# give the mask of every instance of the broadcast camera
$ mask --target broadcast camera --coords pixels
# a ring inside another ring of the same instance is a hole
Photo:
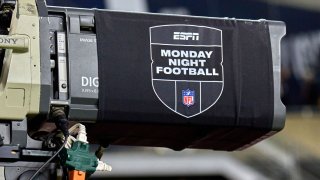
[[[231,18],[216,18],[160,14],[123,12],[95,9],[86,9],[62,7],[50,7],[42,0],[28,0],[10,1],[2,0],[0,22],[0,57],[1,61],[0,96],[0,166],[4,167],[5,177],[9,179],[25,179],[37,177],[33,174],[41,167],[37,162],[50,161],[58,154],[62,167],[69,169],[69,177],[73,177],[75,171],[90,174],[97,170],[112,170],[109,166],[99,160],[104,148],[110,145],[165,147],[175,150],[182,150],[186,148],[219,150],[226,151],[242,150],[280,131],[285,125],[285,108],[280,99],[280,42],[285,33],[285,26],[283,22],[263,20],[246,20]],[[88,152],[89,143],[101,145],[94,156]],[[10,173],[10,167],[25,167],[21,173],[17,174]],[[85,165],[81,165],[74,163],[80,159]]]

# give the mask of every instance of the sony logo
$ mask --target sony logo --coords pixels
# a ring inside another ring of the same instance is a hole
[[[95,38],[91,39],[89,38],[80,38],[80,42],[91,43],[96,43],[96,39]]]
[[[5,44],[16,44],[18,40],[19,39],[5,38],[0,38],[0,43]]]
[[[191,40],[198,41],[199,39],[199,33],[185,32],[174,32],[173,37],[174,40]]]
[[[88,77],[82,76],[81,79],[81,83],[82,87],[99,87],[99,82],[98,77]]]

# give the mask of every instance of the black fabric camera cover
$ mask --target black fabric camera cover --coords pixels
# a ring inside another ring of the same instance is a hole
[[[272,56],[269,30],[267,21],[249,21],[230,19],[224,19],[178,16],[101,11],[97,9],[95,16],[98,52],[99,88],[99,118],[93,133],[99,135],[98,141],[105,142],[112,144],[168,147],[173,149],[194,148],[225,150],[233,150],[242,148],[271,132],[274,114],[274,94]]]

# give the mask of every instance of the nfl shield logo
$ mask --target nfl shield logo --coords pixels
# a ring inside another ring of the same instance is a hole
[[[183,90],[182,93],[183,104],[188,107],[192,106],[193,104],[194,106],[194,101],[195,91],[192,91],[188,89],[187,90]]]

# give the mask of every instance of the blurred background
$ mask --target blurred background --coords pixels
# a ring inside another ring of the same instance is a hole
[[[129,0],[47,0],[48,5],[93,8],[103,8],[117,10],[177,14],[217,17],[232,17],[246,19],[259,19],[280,20],[285,22],[287,26],[287,34],[282,43],[282,99],[287,108],[287,120],[285,129],[273,137],[241,152],[220,152],[200,150],[185,150],[181,152],[175,152],[169,149],[161,148],[140,148],[115,146],[108,148],[103,160],[113,165],[113,172],[106,174],[95,173],[91,178],[101,179],[193,179],[260,180],[264,179],[295,180],[309,180],[320,179],[320,117],[319,113],[320,103],[320,0],[314,0]]]

